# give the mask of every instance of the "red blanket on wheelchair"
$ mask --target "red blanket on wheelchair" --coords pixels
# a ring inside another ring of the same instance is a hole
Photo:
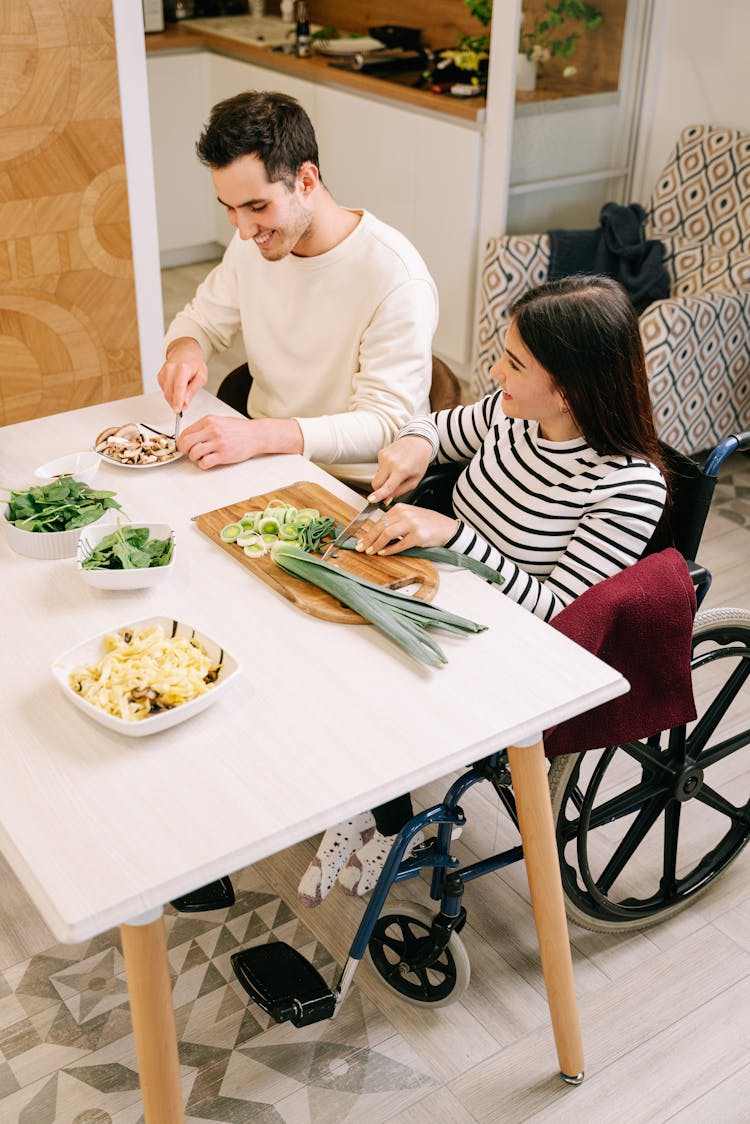
[[[696,719],[691,672],[691,639],[696,606],[695,590],[684,560],[677,550],[671,548],[644,558],[632,566],[590,588],[556,616],[550,625],[618,670],[630,682],[631,691],[551,729],[545,735],[545,753],[550,757],[634,741]]]

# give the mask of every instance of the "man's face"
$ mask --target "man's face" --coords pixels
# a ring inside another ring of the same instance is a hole
[[[295,182],[294,190],[290,191],[283,181],[269,182],[262,162],[255,155],[245,155],[223,168],[212,169],[211,173],[219,201],[226,207],[228,217],[243,240],[253,240],[265,259],[271,261],[279,260],[294,251],[304,252],[305,239],[309,236],[313,221],[312,209],[306,202],[304,187],[300,176]]]

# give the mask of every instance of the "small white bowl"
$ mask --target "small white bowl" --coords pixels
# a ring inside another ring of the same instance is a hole
[[[113,715],[89,702],[71,688],[69,678],[72,671],[81,664],[96,664],[104,655],[104,636],[122,629],[111,629],[82,643],[60,655],[52,665],[52,674],[67,699],[91,719],[110,729],[129,737],[138,737],[162,731],[180,723],[203,711],[212,704],[239,670],[238,662],[213,639],[197,631],[188,624],[165,617],[158,616],[121,626],[135,629],[160,624],[168,636],[190,636],[202,645],[214,665],[222,664],[216,680],[207,692],[177,707],[134,721],[129,721]]]
[[[76,556],[79,538],[83,530],[88,530],[98,525],[105,518],[112,518],[107,513],[94,523],[90,524],[86,527],[54,532],[30,531],[20,529],[7,520],[9,509],[6,504],[2,509],[4,530],[7,543],[15,553],[32,558],[51,560],[71,558]]]
[[[149,531],[149,538],[156,539],[172,538],[173,544],[172,556],[168,564],[156,567],[125,569],[84,569],[82,563],[91,551],[87,548],[95,549],[102,539],[116,530],[118,525],[110,522],[93,524],[76,532],[79,536],[77,547],[77,569],[83,580],[93,587],[110,590],[130,590],[153,587],[162,582],[174,568],[174,532],[170,525],[163,523],[136,522],[119,524],[123,529],[127,526],[144,527]]]
[[[77,480],[88,484],[92,483],[98,471],[101,461],[98,452],[84,451],[67,455],[48,462],[36,468],[34,474],[37,479],[49,482],[61,476],[71,476]]]

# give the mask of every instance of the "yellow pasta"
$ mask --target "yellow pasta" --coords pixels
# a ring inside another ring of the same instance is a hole
[[[125,630],[104,636],[105,655],[97,664],[77,666],[70,674],[70,687],[92,704],[126,721],[138,721],[158,711],[172,708],[195,698],[207,691],[218,671],[197,641],[184,637],[167,637],[159,624],[148,628]]]

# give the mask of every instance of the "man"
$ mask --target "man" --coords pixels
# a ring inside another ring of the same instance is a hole
[[[272,453],[302,453],[351,483],[367,485],[376,469],[377,453],[411,417],[429,411],[432,339],[437,321],[437,291],[423,260],[404,236],[364,211],[344,208],[335,201],[321,180],[315,134],[307,114],[294,99],[279,93],[247,92],[216,104],[196,147],[200,160],[210,168],[216,192],[236,232],[223,258],[171,324],[166,335],[166,360],[158,376],[165,398],[175,411],[185,410],[207,378],[206,359],[228,346],[241,329],[249,363],[239,393],[227,379],[219,396],[248,415],[241,419],[207,415],[184,429],[177,444],[202,469]]]

